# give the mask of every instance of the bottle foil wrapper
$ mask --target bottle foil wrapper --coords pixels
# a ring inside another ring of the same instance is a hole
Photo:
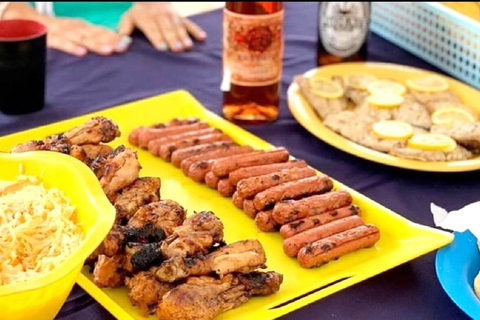
[[[480,201],[478,201],[467,205],[460,209],[451,211],[449,212],[443,208],[432,203],[430,207],[433,216],[434,222],[436,226],[444,229],[459,232],[464,232],[468,230],[480,241]]]

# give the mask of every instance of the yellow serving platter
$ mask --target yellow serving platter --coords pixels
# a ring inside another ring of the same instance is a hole
[[[278,293],[265,297],[256,297],[240,307],[220,315],[217,319],[273,319],[279,317],[378,274],[444,246],[453,240],[452,234],[436,229],[414,223],[408,220],[335,180],[335,189],[345,189],[352,194],[354,201],[363,211],[362,217],[366,222],[375,224],[381,230],[381,239],[374,247],[349,254],[316,269],[302,269],[296,260],[288,257],[283,253],[281,236],[277,233],[265,233],[258,230],[253,220],[233,205],[231,199],[220,196],[218,192],[187,178],[180,169],[128,143],[128,135],[135,127],[166,121],[175,117],[185,117],[196,116],[223,130],[241,144],[248,144],[257,149],[266,149],[274,147],[269,143],[230,123],[206,109],[186,91],[176,91],[170,93],[130,103],[109,109],[7,136],[0,137],[0,150],[7,151],[17,144],[32,139],[40,139],[48,135],[61,132],[83,123],[93,116],[98,115],[109,117],[119,124],[123,136],[114,141],[111,145],[123,145],[138,151],[138,156],[142,167],[141,176],[158,176],[162,178],[161,198],[175,200],[185,207],[189,213],[196,211],[211,210],[221,219],[225,227],[225,239],[229,244],[235,240],[257,238],[266,249],[268,270],[274,270],[284,275],[284,281]],[[117,318],[123,320],[144,319],[128,300],[126,288],[101,289],[93,283],[89,270],[85,266],[78,280],[78,284],[82,287]]]
[[[320,118],[299,91],[298,85],[292,82],[287,91],[288,106],[295,119],[307,130],[318,138],[343,151],[367,160],[391,166],[420,171],[441,172],[454,172],[471,171],[480,169],[480,155],[468,160],[447,162],[425,162],[400,158],[365,147],[347,139],[326,127]],[[476,89],[454,79],[430,71],[394,64],[366,62],[367,63],[353,62],[325,66],[309,70],[304,75],[308,77],[317,72],[326,77],[360,73],[370,74],[382,79],[396,80],[405,83],[407,79],[434,74],[445,79],[449,84],[451,90],[458,94],[464,103],[474,108],[480,113],[480,107],[478,103],[480,99],[480,92]]]

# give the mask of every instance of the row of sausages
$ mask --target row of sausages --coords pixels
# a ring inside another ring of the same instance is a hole
[[[266,232],[279,231],[283,239],[283,249],[288,256],[297,258],[302,267],[309,268],[320,266],[345,254],[359,249],[373,246],[380,239],[380,233],[377,227],[364,223],[360,216],[360,208],[354,204],[351,196],[346,190],[334,190],[333,180],[325,174],[319,174],[303,160],[293,159],[285,148],[280,147],[269,150],[255,150],[251,147],[237,144],[233,139],[221,131],[196,118],[183,118],[147,127],[138,127],[129,134],[129,142],[150,152],[179,168],[193,180],[218,190],[222,196],[231,197],[235,206],[241,209],[256,222],[257,228]]]

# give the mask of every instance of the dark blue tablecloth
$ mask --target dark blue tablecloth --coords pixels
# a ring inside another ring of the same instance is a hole
[[[221,77],[221,34],[222,12],[218,10],[193,17],[195,21],[205,29],[209,36],[205,43],[197,44],[192,52],[180,54],[167,53],[155,51],[141,35],[136,35],[130,51],[126,54],[109,57],[102,57],[91,54],[83,58],[78,58],[54,51],[49,51],[47,83],[47,104],[44,110],[35,114],[20,116],[10,116],[0,115],[0,136],[139,99],[178,89],[187,89],[205,106],[220,115],[221,93],[219,89]],[[432,201],[448,210],[458,209],[471,202],[479,200],[480,181],[478,172],[458,173],[434,173],[410,171],[370,162],[338,150],[317,139],[297,123],[289,112],[285,97],[286,90],[295,75],[315,67],[316,45],[316,3],[286,3],[285,38],[285,51],[282,82],[281,114],[279,120],[273,124],[264,126],[245,126],[246,129],[275,145],[286,147],[294,157],[305,159],[309,164],[416,223],[434,226],[429,207]],[[440,285],[435,272],[435,253],[433,252],[348,288],[283,317],[282,319],[461,319],[468,318],[449,298]],[[373,34],[369,38],[368,60],[372,61],[389,62],[413,66],[441,72],[434,67]],[[112,319],[110,315],[89,296],[76,286],[68,301],[60,312],[58,319]]]

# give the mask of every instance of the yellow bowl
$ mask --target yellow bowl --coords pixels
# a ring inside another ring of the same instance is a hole
[[[95,175],[85,164],[70,156],[54,152],[44,151],[37,151],[13,154],[0,153],[0,180],[14,180],[19,173],[22,165],[24,174],[40,178],[46,188],[54,187],[63,191],[77,209],[77,219],[86,237],[75,252],[50,272],[28,281],[0,286],[0,293],[1,319],[17,320],[24,319],[51,320],[56,316],[70,293],[86,258],[92,253],[105,237],[113,225],[116,211],[106,197]]]

